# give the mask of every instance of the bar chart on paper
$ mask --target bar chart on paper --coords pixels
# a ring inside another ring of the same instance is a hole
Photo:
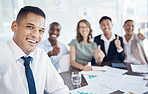
[[[82,92],[78,91],[77,94],[96,94],[98,93],[94,93],[86,92]]]
[[[92,79],[96,77],[96,76],[91,75],[87,76],[90,78],[88,79]]]

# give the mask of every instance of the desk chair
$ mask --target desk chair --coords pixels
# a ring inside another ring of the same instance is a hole
[[[66,54],[62,56],[59,62],[60,72],[64,72],[69,70],[70,64],[70,55],[68,54]]]

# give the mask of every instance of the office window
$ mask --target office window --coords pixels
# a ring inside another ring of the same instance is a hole
[[[141,32],[148,38],[148,0],[97,0],[0,0],[0,18],[1,16],[0,23],[1,26],[0,31],[0,38],[2,39],[7,38],[11,38],[13,34],[13,32],[11,32],[11,24],[13,20],[15,20],[17,14],[21,7],[25,6],[26,5],[32,5],[40,7],[45,13],[47,17],[46,22],[46,32],[44,35],[44,39],[48,38],[48,33],[47,33],[50,22],[51,23],[55,21],[59,22],[62,26],[61,33],[60,37],[58,39],[62,42],[67,45],[76,35],[76,26],[78,21],[83,18],[88,20],[91,24],[93,31],[93,36],[95,36],[101,34],[102,32],[99,25],[99,20],[102,16],[106,15],[111,17],[113,21],[114,26],[112,31],[117,34],[121,36],[123,36],[124,35],[123,24],[125,20],[129,19],[133,19],[136,23],[136,27],[135,32],[137,32],[138,28],[141,28]]]
[[[144,34],[147,38],[148,40],[148,0],[141,0],[143,1],[139,0],[123,0],[123,14],[122,12],[123,17],[123,21],[128,20],[126,19],[131,19],[135,21],[136,24],[135,33],[138,33],[138,28],[142,29],[140,30],[142,34]]]

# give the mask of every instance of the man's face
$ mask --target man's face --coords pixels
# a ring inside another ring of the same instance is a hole
[[[45,21],[44,17],[43,17],[39,15],[37,15],[33,13],[29,12],[26,17],[25,17],[19,20],[21,21],[17,22],[15,20],[12,24],[12,30],[14,33],[13,39],[16,44],[22,49],[24,53],[28,54],[33,51],[34,51],[36,47],[37,47],[41,40],[44,32],[45,30]]]
[[[105,36],[106,35],[110,35],[111,33],[112,28],[113,26],[112,22],[108,19],[105,19],[104,21],[103,19],[100,25],[100,29],[101,28]]]
[[[57,39],[60,34],[60,29],[61,29],[59,25],[57,24],[53,24],[50,29],[49,32],[49,37],[50,39],[56,41],[54,40],[58,40]]]
[[[127,24],[124,25],[124,29],[126,33],[126,34],[131,36],[133,34],[134,30],[134,22],[133,21],[129,21],[125,23]]]

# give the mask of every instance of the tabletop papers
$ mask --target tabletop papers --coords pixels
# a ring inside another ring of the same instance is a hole
[[[88,85],[81,88],[80,88],[73,90],[70,91],[71,94],[132,94],[145,94],[145,92],[148,92],[148,86],[146,86],[148,82],[147,80],[143,80],[143,77],[137,76],[126,75],[127,70],[120,69],[108,67],[107,66],[105,70],[101,70],[102,69],[105,67],[101,67],[103,68],[98,67],[94,67],[98,70],[93,70],[91,73],[89,72],[86,74],[83,73],[83,71],[81,72],[86,80],[88,84]],[[97,71],[99,75],[95,75],[96,73]],[[101,69],[99,71],[99,68]],[[91,74],[92,72],[92,76]],[[96,72],[93,72],[94,71]]]
[[[131,64],[131,68],[133,72],[140,73],[148,73],[148,64],[137,65]]]

